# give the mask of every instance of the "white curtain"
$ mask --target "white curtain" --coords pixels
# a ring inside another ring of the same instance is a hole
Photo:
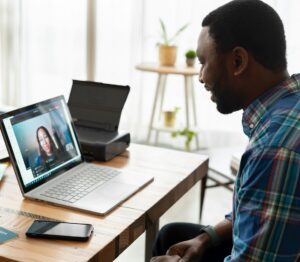
[[[19,105],[27,104],[61,94],[68,95],[72,83],[72,79],[78,79],[85,78],[86,74],[86,2],[83,0],[44,0],[46,1],[32,0],[20,1],[14,0],[0,0],[1,4],[1,19],[6,19],[5,23],[1,23],[1,44],[4,43],[1,47],[1,93],[6,104]]]
[[[28,0],[24,1],[16,0],[1,0],[1,50],[1,94],[2,102],[21,105],[30,103],[63,93],[67,99],[71,87],[72,79],[87,79],[86,67],[87,51],[87,6],[90,1],[78,0]],[[95,10],[96,17],[95,22],[95,80],[110,83],[130,85],[131,91],[122,116],[120,128],[130,131],[134,140],[143,142],[146,136],[154,94],[157,76],[153,74],[140,72],[135,69],[135,65],[141,62],[158,62],[156,43],[159,41],[159,18],[163,19],[170,33],[174,32],[185,23],[189,23],[189,27],[179,36],[177,43],[179,47],[177,63],[184,63],[184,54],[187,49],[196,48],[198,35],[201,29],[201,21],[206,14],[218,6],[229,1],[221,0],[166,0],[162,1],[154,0],[97,0]],[[241,130],[241,111],[227,116],[219,114],[202,85],[195,79],[197,107],[201,141],[203,146],[213,146],[233,144],[239,144],[246,140]],[[298,10],[300,10],[300,2],[296,0],[281,1],[277,0],[267,0],[266,2],[275,8],[282,17],[285,27],[287,36],[289,69],[290,73],[298,72],[300,60],[300,39],[297,26]],[[183,80],[175,76],[168,79],[164,109],[174,108],[176,105],[182,108],[180,117],[183,121],[184,110],[183,101]],[[9,34],[13,34],[15,44],[14,48],[8,44]],[[178,141],[165,134],[162,139],[176,144]],[[14,15],[9,17],[7,12],[8,8]],[[9,95],[7,90],[11,90],[16,95]],[[6,80],[8,76],[12,77],[10,81]],[[16,8],[10,9],[11,4]]]
[[[21,30],[20,21],[21,17],[20,0],[0,0],[0,70],[0,103],[3,105],[19,105],[22,96],[20,88],[21,76],[21,41]]]

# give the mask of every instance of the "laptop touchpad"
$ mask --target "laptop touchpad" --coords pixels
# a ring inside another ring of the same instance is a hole
[[[126,184],[120,183],[112,181],[106,183],[98,188],[97,188],[86,197],[82,199],[85,202],[91,200],[95,203],[95,199],[96,199],[102,202],[102,200],[109,201],[118,201],[123,200],[124,197],[128,196],[128,193],[136,191],[137,186]]]
[[[80,206],[82,209],[83,205],[87,210],[93,210],[96,212],[105,213],[112,209],[112,208],[120,203],[137,190],[136,186],[125,184],[120,183],[111,181],[112,182],[108,182],[96,189],[87,196],[82,199],[74,204],[74,206]]]

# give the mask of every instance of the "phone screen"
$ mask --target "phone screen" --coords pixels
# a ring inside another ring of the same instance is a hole
[[[90,224],[83,224],[73,223],[61,222],[49,221],[35,220],[26,233],[27,236],[36,237],[53,238],[62,239],[85,240],[89,238],[93,230],[93,226]]]

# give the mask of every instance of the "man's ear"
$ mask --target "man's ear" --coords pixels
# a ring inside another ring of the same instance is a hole
[[[237,76],[244,72],[248,66],[249,59],[249,55],[247,51],[247,50],[242,47],[236,47],[232,50],[233,60],[233,71],[235,76]]]

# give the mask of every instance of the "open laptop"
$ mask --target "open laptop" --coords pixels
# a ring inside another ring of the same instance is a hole
[[[23,197],[44,201],[58,205],[69,207],[99,214],[106,214],[123,201],[153,180],[153,177],[142,174],[135,174],[86,162],[84,160],[67,105],[63,96],[60,96],[0,115],[0,123],[2,132]]]

